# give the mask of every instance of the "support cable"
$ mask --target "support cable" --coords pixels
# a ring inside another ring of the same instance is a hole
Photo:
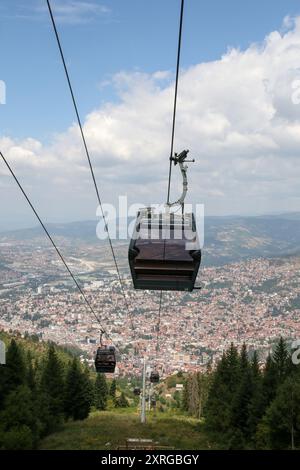
[[[131,322],[131,326],[133,330],[135,329],[126,296],[122,279],[116,257],[112,242],[109,231],[108,226],[102,204],[100,194],[97,183],[88,147],[84,133],[82,124],[80,116],[68,70],[65,59],[64,54],[58,32],[55,21],[50,2],[50,0],[46,0],[52,24],[56,39],[65,73],[73,104],[78,123],[83,144],[92,178],[95,189],[98,202],[101,212],[104,223],[105,230],[107,233],[110,248],[114,262],[117,274],[118,279],[120,284],[122,294],[127,312]]]
[[[87,306],[94,317],[99,324],[101,329],[101,334],[105,334],[108,339],[111,339],[110,336],[104,328],[102,327],[100,319],[80,285],[61,252],[57,246],[45,225],[34,206],[16,175],[1,151],[0,150],[0,155],[10,173],[18,186],[31,209],[35,215],[40,224],[59,257],[69,274],[77,288],[84,300]]]

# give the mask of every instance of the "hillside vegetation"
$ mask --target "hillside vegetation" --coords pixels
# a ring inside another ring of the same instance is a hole
[[[36,338],[23,337],[0,333],[7,345],[7,364],[1,367],[0,382],[0,449],[114,449],[124,447],[128,438],[152,439],[158,447],[187,450],[216,449],[300,449],[300,366],[297,359],[300,353],[292,354],[283,338],[279,340],[265,364],[260,363],[257,353],[249,354],[245,343],[240,351],[232,344],[213,370],[209,365],[206,372],[187,375],[181,372],[167,378],[155,386],[150,401],[155,410],[147,413],[147,423],[142,425],[139,419],[139,396],[134,395],[134,388],[141,386],[139,378],[123,377],[119,379],[107,380],[104,374],[97,374],[75,356],[65,349],[51,344],[41,342]]]
[[[116,449],[120,446],[124,446],[127,438],[133,438],[152,439],[160,446],[183,450],[193,450],[210,449],[210,444],[203,429],[203,425],[196,418],[168,413],[158,413],[155,417],[152,413],[147,418],[147,424],[141,424],[136,408],[131,410],[127,408],[123,412],[117,411],[92,412],[88,419],[81,422],[72,422],[67,424],[64,430],[51,435],[42,441],[40,445],[40,449],[54,450],[52,449],[67,450],[79,449],[82,450],[91,450]]]

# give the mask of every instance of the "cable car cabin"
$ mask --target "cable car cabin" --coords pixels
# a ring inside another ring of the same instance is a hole
[[[108,347],[99,347],[96,354],[95,361],[95,367],[97,372],[102,373],[112,373],[115,371],[116,361],[115,348],[112,346]]]
[[[194,287],[201,261],[201,252],[198,241],[194,216],[193,214],[178,215],[173,213],[168,214],[156,214],[150,209],[142,209],[138,214],[133,235],[129,248],[129,261],[134,287],[135,289],[177,291],[192,291]]]
[[[152,371],[150,375],[150,382],[153,383],[158,383],[159,381],[159,373],[156,371]]]
[[[135,396],[139,396],[141,392],[140,388],[137,387],[133,389],[135,390],[133,391]]]

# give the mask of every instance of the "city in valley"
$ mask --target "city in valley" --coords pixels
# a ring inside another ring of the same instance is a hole
[[[218,359],[231,342],[241,345],[245,342],[250,350],[259,350],[261,361],[266,357],[279,335],[291,341],[300,338],[300,257],[296,254],[287,256],[253,257],[212,265],[205,263],[205,251],[197,282],[201,289],[193,292],[163,292],[159,336],[158,329],[159,291],[133,291],[127,261],[127,244],[116,242],[117,259],[120,265],[129,312],[125,308],[124,299],[108,246],[104,243],[58,236],[56,241],[98,316],[102,327],[109,332],[111,340],[118,349],[119,360],[116,372],[120,375],[141,375],[141,357],[145,355],[164,374],[170,374],[178,370],[193,371],[204,369]],[[92,315],[55,252],[43,235],[17,237],[2,233],[0,237],[0,329],[32,335],[80,350],[83,358],[92,364],[94,354],[99,342],[100,324]],[[207,254],[213,249],[208,246]]]

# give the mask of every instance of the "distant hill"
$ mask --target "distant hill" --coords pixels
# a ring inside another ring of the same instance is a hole
[[[245,258],[264,257],[277,257],[300,254],[300,213],[271,216],[247,217],[207,217],[205,220],[205,244],[203,252],[205,263],[209,265],[214,264],[224,264],[230,262],[234,262]]]
[[[288,213],[276,215],[255,216],[251,217],[237,216],[218,217],[206,216],[205,221],[205,240],[203,254],[203,261],[205,265],[220,265],[248,258],[261,257],[277,257],[300,254],[300,212],[298,213]],[[61,224],[46,224],[52,236],[66,238],[67,240],[82,241],[93,244],[107,243],[96,239],[96,220]],[[17,240],[32,239],[45,235],[40,227],[0,233],[0,240],[6,238]],[[126,257],[126,248],[121,253]],[[126,246],[126,241],[122,240],[122,244]],[[117,240],[113,244],[120,244]]]

